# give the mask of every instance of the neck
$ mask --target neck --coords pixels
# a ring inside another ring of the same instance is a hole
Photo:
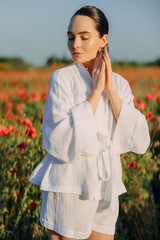
[[[88,62],[83,63],[84,66],[90,74],[91,75],[92,75],[92,71],[95,59],[92,60]]]

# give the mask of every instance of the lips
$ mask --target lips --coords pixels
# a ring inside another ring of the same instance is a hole
[[[75,56],[79,56],[83,54],[79,52],[78,52],[73,52],[74,57]]]

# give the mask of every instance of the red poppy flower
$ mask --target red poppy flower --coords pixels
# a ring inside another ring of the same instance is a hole
[[[30,97],[32,99],[36,102],[40,101],[41,97],[41,95],[37,92],[36,91],[32,93]]]
[[[19,192],[15,192],[17,193],[14,193],[13,197],[20,199],[22,198],[22,194]]]
[[[145,95],[145,99],[148,100],[152,100],[153,98],[152,94],[149,92]]]
[[[127,161],[128,160],[128,156],[126,155],[125,154],[124,159]]]
[[[18,105],[17,103],[16,110],[17,110],[19,114],[23,114],[23,112],[24,104],[20,103]]]
[[[25,117],[22,122],[23,124],[28,126],[31,127],[33,126],[33,124],[30,118]]]
[[[5,135],[5,136],[9,134],[10,132],[8,128],[4,126],[0,125],[0,135]]]
[[[15,126],[13,125],[9,125],[8,128],[9,132],[14,132],[15,128]]]
[[[139,110],[144,111],[146,109],[147,105],[147,103],[140,99],[141,100],[138,100],[135,104],[135,105]]]
[[[30,127],[29,131],[29,135],[31,138],[35,138],[37,134],[36,131],[36,129],[34,127]]]
[[[33,211],[36,207],[36,204],[34,199],[30,204],[30,206],[29,206],[32,211],[33,208]]]
[[[8,120],[10,120],[14,119],[14,114],[8,114],[7,117]]]
[[[155,117],[152,112],[148,112],[147,116],[146,114],[146,119],[154,120],[155,118]]]
[[[129,163],[128,166],[130,168],[137,168],[138,166],[138,164],[137,163],[133,161],[134,162]]]
[[[20,98],[24,100],[27,99],[28,95],[28,94],[25,88],[24,89],[20,89],[17,93],[17,94]]]
[[[18,173],[20,171],[16,168],[12,168],[14,169],[10,170],[10,173]]]
[[[43,118],[40,118],[41,125],[43,122]]]
[[[10,112],[13,104],[11,103],[13,102],[8,102],[6,107],[6,111],[9,112]]]
[[[17,146],[21,148],[26,148],[25,144],[26,146],[26,143],[24,142],[22,142]]]

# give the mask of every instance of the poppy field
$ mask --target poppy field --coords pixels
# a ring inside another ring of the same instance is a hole
[[[0,71],[0,239],[48,239],[46,229],[41,226],[39,220],[41,201],[41,192],[38,186],[30,183],[28,179],[35,166],[42,160],[46,153],[42,145],[42,130],[43,112],[49,86],[49,78],[52,72],[56,69],[66,65],[58,62],[57,64],[40,68],[29,68],[25,70],[10,70],[4,69]],[[119,197],[120,203],[120,212],[116,227],[116,232],[115,239],[122,240],[152,240],[150,239],[158,240],[160,235],[160,67],[152,66],[126,66],[128,67],[113,66],[113,71],[120,74],[129,81],[134,97],[135,106],[145,115],[148,123],[151,139],[151,143],[146,153],[142,155],[138,155],[134,153],[129,153],[121,155],[123,171],[123,180],[128,192]]]

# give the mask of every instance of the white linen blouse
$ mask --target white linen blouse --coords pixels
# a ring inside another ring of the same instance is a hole
[[[102,93],[95,115],[93,115],[92,107],[86,99],[91,93],[93,85],[91,76],[83,65],[79,63],[73,63],[73,64],[53,72],[50,76],[48,97],[45,105],[42,129],[43,137],[43,146],[48,153],[44,159],[40,162],[29,177],[29,182],[39,185],[41,190],[47,191],[79,194],[82,198],[92,200],[105,200],[112,204],[112,209],[114,209],[116,196],[127,191],[122,181],[122,171],[120,158],[120,154],[131,151],[140,154],[144,154],[149,145],[150,141],[148,126],[145,116],[138,110],[134,107],[133,98],[129,84],[124,78],[117,74],[113,73],[114,84],[122,101],[122,108],[117,122],[116,122],[109,99],[105,91]]]

